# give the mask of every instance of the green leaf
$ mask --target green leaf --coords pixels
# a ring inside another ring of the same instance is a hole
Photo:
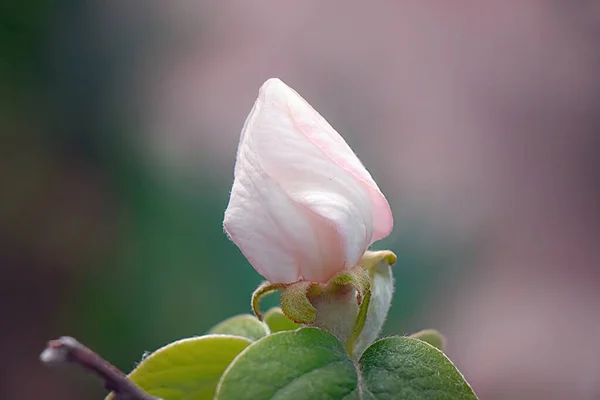
[[[345,400],[358,399],[380,400],[389,399],[476,399],[475,395],[460,373],[441,351],[418,339],[407,337],[393,337],[380,340],[366,350],[356,366],[340,343],[332,334],[317,328],[300,328],[293,331],[283,331],[266,336],[253,343],[245,338],[226,335],[212,335],[182,340],[171,344],[150,355],[130,374],[131,380],[150,394],[167,400],[195,400],[210,399],[225,400],[250,399],[341,399]]]
[[[282,331],[295,330],[301,327],[301,325],[295,323],[285,316],[282,311],[279,307],[273,307],[265,313],[264,317],[264,321],[269,327],[271,332],[273,333]]]
[[[366,350],[359,361],[363,385],[364,398],[379,399],[463,399],[467,400],[478,399],[462,375],[445,355],[438,349],[418,339],[407,337],[392,337],[377,341]]]
[[[244,337],[254,341],[266,336],[270,333],[268,326],[264,323],[260,321],[255,317],[249,314],[242,314],[226,319],[212,328],[208,333],[213,334],[225,334]]]
[[[409,336],[415,338],[416,338],[426,342],[442,351],[444,350],[446,341],[443,335],[439,331],[432,329],[426,329],[413,334]]]
[[[212,400],[220,377],[235,357],[251,343],[247,338],[225,335],[209,335],[176,341],[156,351],[142,361],[130,374],[129,378],[149,394],[161,398],[171,400]],[[114,399],[111,393],[106,400]]]
[[[286,331],[273,334],[254,343],[240,354],[223,375],[217,389],[216,400],[256,399],[292,399],[296,400],[309,399],[355,399],[358,382],[356,368],[341,344],[333,335],[316,328],[303,328],[293,331]]]

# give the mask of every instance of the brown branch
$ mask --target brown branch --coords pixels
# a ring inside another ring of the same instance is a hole
[[[58,339],[49,341],[47,346],[40,356],[40,360],[46,364],[63,363],[72,362],[94,373],[103,379],[106,389],[114,392],[115,396],[115,400],[162,400],[146,393],[132,382],[125,374],[100,356],[73,338],[71,337],[62,337]]]

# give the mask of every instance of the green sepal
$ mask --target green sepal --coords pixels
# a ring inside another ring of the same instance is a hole
[[[326,285],[303,281],[288,285],[281,291],[281,307],[284,314],[293,321],[297,323],[319,327],[330,332],[347,344],[350,354],[365,322],[370,296],[370,276],[367,270],[359,266],[342,272],[332,277]],[[363,307],[363,300],[367,301]]]
[[[281,309],[284,315],[295,323],[322,328],[333,334],[345,344],[349,353],[359,356],[366,347],[375,340],[381,329],[391,302],[393,291],[393,279],[390,267],[397,259],[392,251],[366,251],[358,266],[338,273],[325,284],[304,281],[288,284],[264,282],[257,288],[252,297],[252,308],[256,316],[262,321],[263,317],[259,307],[262,296],[280,289]],[[375,283],[378,289],[373,291]]]
[[[272,283],[268,281],[263,281],[255,290],[252,295],[251,302],[251,307],[255,315],[258,319],[262,321],[263,317],[260,308],[260,302],[263,297],[275,291],[280,290],[286,287],[286,284]]]
[[[367,271],[370,278],[371,285],[370,290],[370,303],[366,312],[366,318],[352,351],[355,357],[359,357],[362,352],[378,338],[390,308],[394,290],[394,281],[391,267],[396,261],[396,257],[394,253],[390,251],[367,251],[363,256],[359,265]]]
[[[357,291],[357,303],[360,305],[370,290],[371,282],[368,271],[360,266],[342,272],[334,276],[328,283],[326,291],[334,291],[338,288],[350,285]]]
[[[286,286],[281,292],[281,308],[284,314],[292,321],[299,324],[311,324],[315,322],[317,313],[317,309],[313,305],[309,299],[309,296],[313,296],[322,292],[322,288],[316,283],[305,281],[300,281]]]

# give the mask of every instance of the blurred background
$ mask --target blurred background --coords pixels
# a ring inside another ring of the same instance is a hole
[[[201,334],[228,315],[249,312],[249,296],[261,279],[222,231],[222,216],[227,203],[239,132],[264,80],[278,76],[304,96],[342,134],[364,162],[391,203],[397,224],[392,235],[374,246],[395,251],[400,260],[393,270],[398,284],[384,334],[406,334],[432,326],[447,334],[448,353],[482,399],[600,399],[600,4],[595,1],[342,1],[140,1],[8,0],[0,5],[0,350],[0,398],[8,400],[103,398],[105,391],[96,379],[76,369],[58,371],[42,367],[37,358],[48,339],[72,334],[127,372],[143,354],[178,338]]]

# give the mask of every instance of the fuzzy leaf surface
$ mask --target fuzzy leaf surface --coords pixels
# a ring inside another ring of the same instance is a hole
[[[227,335],[208,335],[176,341],[156,351],[141,361],[137,367],[129,374],[129,378],[149,394],[167,400],[212,400],[220,377],[235,357],[252,343],[246,338]],[[115,399],[111,393],[106,400]]]
[[[427,400],[472,400],[477,398],[473,391],[462,375],[453,364],[441,351],[427,343],[415,338],[407,337],[392,337],[377,341],[364,352],[359,362],[362,377],[364,398],[382,400],[402,399]]]
[[[225,334],[244,337],[254,341],[268,335],[270,331],[267,325],[254,316],[249,314],[242,314],[226,319],[212,328],[208,333],[213,334]]]
[[[268,399],[293,399],[297,400],[338,399],[354,399],[358,383],[356,368],[341,344],[333,335],[316,328],[303,328],[298,330],[275,333],[254,343],[239,355],[224,374],[219,385],[215,399],[222,400],[253,399],[257,400]]]
[[[449,399],[470,400],[477,399],[469,385],[452,363],[440,350],[418,339],[409,337],[393,337],[377,341],[364,352],[358,363],[353,362],[336,337],[318,328],[302,328],[294,331],[284,331],[270,335],[250,345],[233,361],[219,382],[215,399],[222,400],[254,399],[258,400],[269,399],[319,399],[338,400],[364,399],[373,400],[412,399]]]

